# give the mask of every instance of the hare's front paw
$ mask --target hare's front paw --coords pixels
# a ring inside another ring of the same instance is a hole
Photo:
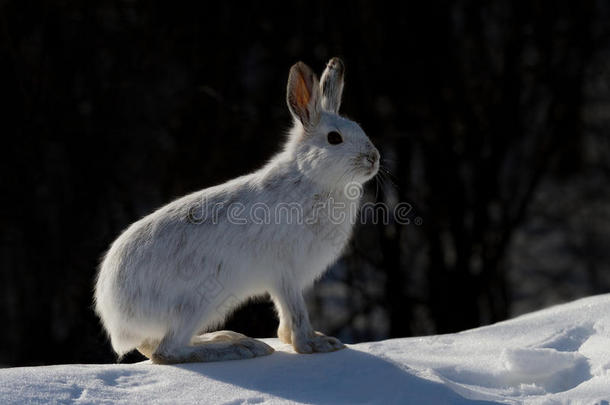
[[[329,352],[339,350],[345,348],[345,345],[343,344],[336,338],[328,336],[316,331],[313,335],[300,338],[293,335],[292,340],[293,349],[299,353]]]

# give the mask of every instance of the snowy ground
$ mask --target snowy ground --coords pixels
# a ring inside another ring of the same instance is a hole
[[[435,404],[484,402],[550,404],[562,403],[607,404],[610,399],[610,295],[602,295],[547,309],[494,325],[456,334],[392,340],[351,345],[345,350],[329,354],[299,355],[275,339],[265,340],[278,350],[273,355],[257,359],[216,363],[205,363],[174,366],[157,366],[147,362],[131,365],[69,365],[6,369],[0,370],[0,403],[42,403],[53,402],[102,403],[183,403],[245,404],[266,403],[326,403]]]

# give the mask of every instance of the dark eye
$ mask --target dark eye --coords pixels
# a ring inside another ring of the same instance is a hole
[[[332,145],[336,145],[342,143],[343,141],[342,137],[339,133],[335,131],[332,131],[328,133],[327,137],[328,143]]]

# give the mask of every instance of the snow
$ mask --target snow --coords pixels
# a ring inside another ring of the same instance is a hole
[[[240,404],[309,403],[334,404],[346,403],[412,404],[513,403],[540,404],[607,404],[610,399],[610,294],[582,299],[496,324],[455,334],[389,340],[351,345],[347,349],[327,354],[299,355],[276,339],[263,339],[278,350],[270,356],[247,360],[167,366],[154,365],[148,362],[129,365],[67,365],[0,369],[0,403],[195,403]]]

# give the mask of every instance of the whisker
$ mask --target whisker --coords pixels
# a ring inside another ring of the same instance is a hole
[[[388,183],[385,177],[384,177],[382,173],[379,177],[380,182],[381,180],[381,185],[383,186],[383,190],[384,198],[387,193],[388,187],[389,189]]]
[[[392,177],[396,179],[397,179],[395,175],[385,166],[384,165],[380,165],[380,168],[386,173]]]
[[[380,185],[378,184],[380,183],[379,176],[377,175],[375,175],[375,182],[376,188],[374,200],[376,201],[378,200],[379,190]]]
[[[385,197],[386,191],[385,192],[386,186],[386,184],[382,172],[378,172],[376,178],[381,186],[381,190],[383,194],[384,198]]]
[[[386,173],[382,172],[380,172],[380,178],[381,178],[384,185],[384,194],[387,194],[389,190],[398,190],[398,186],[390,179]]]
[[[378,172],[381,173],[391,184],[396,190],[399,190],[400,188],[393,179],[399,180],[386,168],[381,166],[380,167],[381,170]]]

